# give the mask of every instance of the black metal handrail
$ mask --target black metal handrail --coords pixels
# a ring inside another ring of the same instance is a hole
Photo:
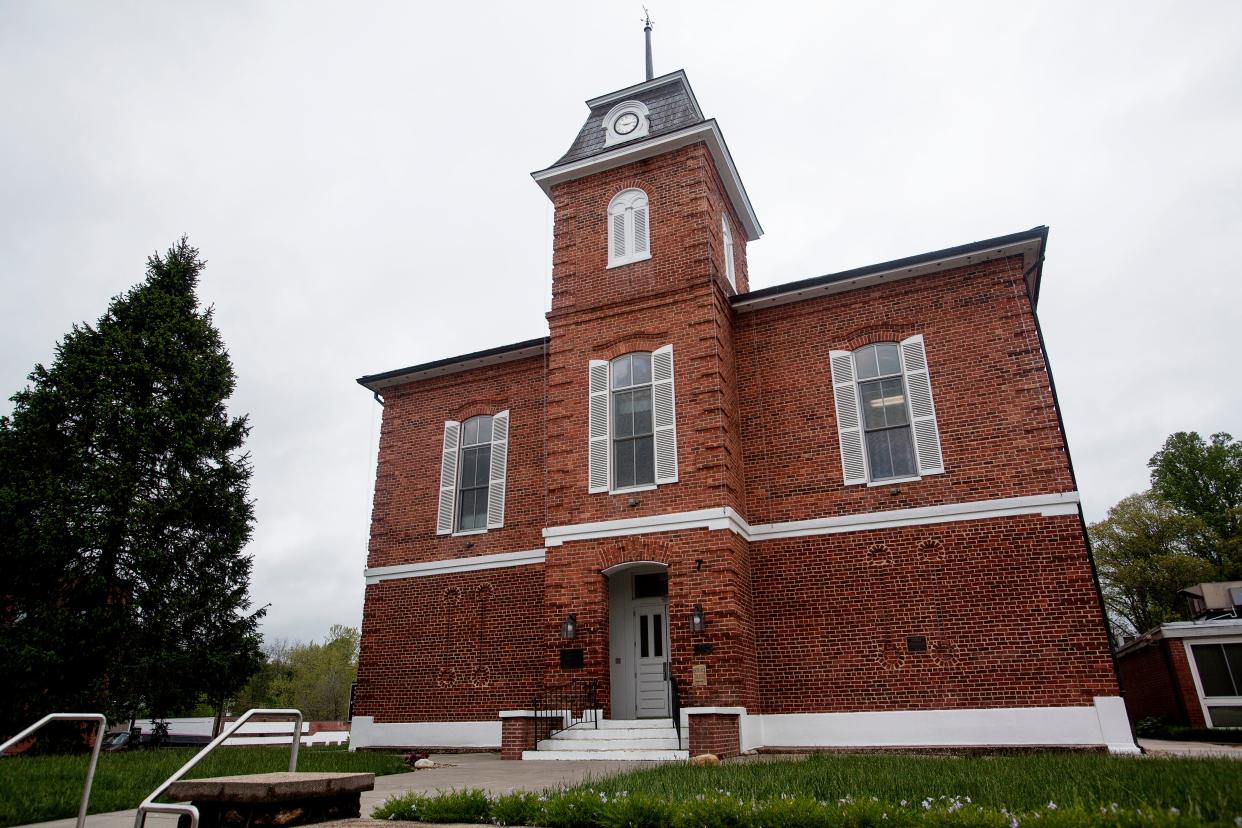
[[[589,724],[598,730],[599,716],[597,692],[597,682],[595,678],[571,679],[564,684],[546,689],[544,693],[534,699],[532,706],[536,722],[536,739],[545,739],[577,725]]]
[[[681,711],[681,701],[678,682],[676,678],[670,672],[668,681],[670,690],[670,708],[672,719],[674,729],[676,733],[679,751],[682,748],[680,715]]]

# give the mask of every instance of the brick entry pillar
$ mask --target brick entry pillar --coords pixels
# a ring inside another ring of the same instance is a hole
[[[736,756],[741,753],[740,740],[740,717],[739,713],[718,712],[710,708],[703,708],[701,713],[693,708],[689,708],[685,711],[688,721],[689,752],[691,756],[707,753],[715,754],[722,759]]]
[[[537,723],[534,712],[529,710],[509,710],[499,712],[502,727],[501,748],[501,760],[521,760],[523,751],[537,749]]]

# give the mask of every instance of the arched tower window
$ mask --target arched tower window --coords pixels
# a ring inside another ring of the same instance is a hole
[[[646,193],[639,189],[627,189],[615,195],[608,207],[608,223],[609,245],[608,267],[614,267],[650,258],[650,236],[648,199]]]

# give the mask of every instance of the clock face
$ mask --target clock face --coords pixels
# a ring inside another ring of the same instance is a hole
[[[614,130],[617,134],[626,135],[634,131],[637,127],[639,123],[639,118],[635,113],[627,112],[618,117],[614,123]]]

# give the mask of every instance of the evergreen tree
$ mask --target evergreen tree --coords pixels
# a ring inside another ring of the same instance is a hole
[[[242,686],[261,661],[258,622],[266,610],[252,610],[249,595],[250,557],[242,552],[252,534],[253,508],[248,496],[251,467],[243,446],[249,430],[246,417],[229,417],[224,404],[236,386],[232,366],[208,308],[199,308],[195,289],[204,264],[184,237],[172,249],[148,258],[146,280],[114,300],[95,326],[76,324],[57,346],[52,366],[36,365],[26,388],[12,397],[13,413],[0,419],[0,664],[4,664],[6,690],[0,697],[0,734],[54,710],[100,711],[124,718],[142,713],[162,717],[192,706],[202,694],[218,705]]]

